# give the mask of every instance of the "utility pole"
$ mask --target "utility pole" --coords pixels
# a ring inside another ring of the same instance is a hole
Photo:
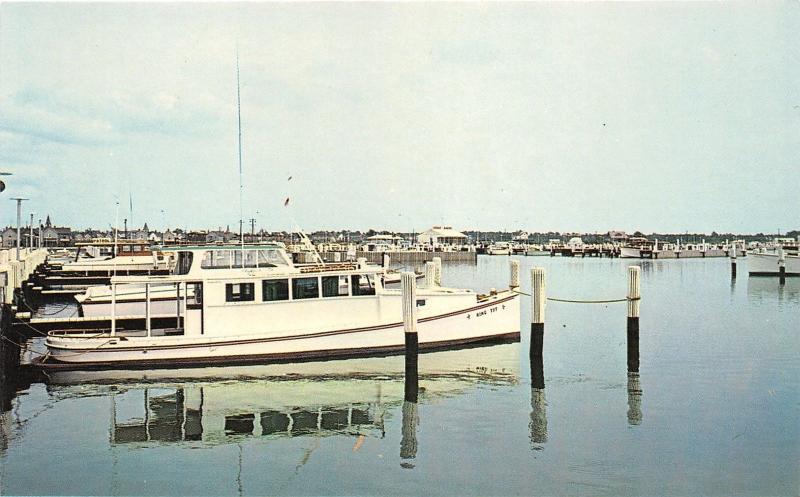
[[[32,250],[34,245],[33,236],[33,226],[34,212],[30,212],[30,226],[29,243],[28,247]]]
[[[249,219],[251,226],[251,237],[255,238],[254,237],[255,231],[254,231],[256,219],[255,218],[251,218]]]
[[[38,247],[42,249],[43,243],[43,239],[42,222],[41,217],[38,222],[39,226],[39,234]]]
[[[17,233],[16,256],[16,260],[19,261],[20,259],[21,233],[21,202],[30,199],[17,197],[11,199],[17,201]]]

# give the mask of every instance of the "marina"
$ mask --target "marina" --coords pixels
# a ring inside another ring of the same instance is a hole
[[[279,495],[797,497],[800,486],[800,232],[797,214],[797,64],[800,9],[782,3],[445,2],[43,3],[0,2],[0,297],[0,496],[246,496]]]
[[[402,356],[230,367],[112,371],[53,371],[40,380],[26,373],[3,393],[3,493],[51,492],[149,493],[163,487],[149,479],[144,487],[136,474],[119,470],[137,460],[138,471],[153,472],[164,456],[173,461],[162,477],[171,478],[194,467],[192,480],[172,487],[178,495],[201,486],[223,496],[241,493],[353,493],[356,474],[369,470],[382,477],[360,481],[358,488],[369,494],[389,491],[384,482],[411,471],[418,475],[402,493],[418,494],[432,475],[452,474],[447,481],[468,483],[471,495],[493,490],[515,495],[534,485],[547,493],[566,493],[601,484],[607,493],[630,495],[662,493],[681,495],[706,485],[729,490],[745,485],[756,493],[787,493],[797,482],[769,477],[774,471],[789,472],[800,436],[795,423],[798,367],[791,350],[797,345],[793,322],[800,305],[800,279],[745,278],[730,282],[726,259],[641,261],[641,320],[637,371],[630,372],[624,304],[583,305],[549,301],[546,308],[542,361],[530,361],[530,296],[521,301],[520,338],[510,343],[419,354],[419,396],[416,412],[404,400],[404,364]],[[532,294],[529,272],[535,263],[546,271],[547,297],[583,300],[626,296],[625,259],[511,257],[520,264],[520,292]],[[442,285],[478,288],[509,278],[508,258],[480,256],[476,265],[443,264]],[[44,463],[77,453],[91,455],[95,471],[83,481],[64,480],[64,474],[78,470],[73,463],[53,464],[53,471],[35,477],[22,469],[27,455],[37,453]],[[356,458],[323,486],[315,483],[344,452]],[[479,476],[478,466],[517,476],[490,483]],[[654,447],[662,462],[657,468],[640,457],[643,446]],[[692,451],[698,436],[727,451]],[[719,466],[738,468],[722,487],[717,477]],[[42,336],[29,340],[30,350],[45,350]],[[640,476],[634,482],[619,476],[632,466]],[[695,468],[689,477],[674,478],[685,464]],[[576,407],[592,405],[590,418],[575,413]],[[443,455],[453,451],[467,454],[456,463]],[[607,448],[600,468],[595,443]],[[56,423],[59,439],[37,436],[53,430]],[[213,467],[231,468],[222,479]],[[256,462],[266,458],[272,462],[267,470]],[[741,406],[741,395],[758,400]],[[769,334],[760,324],[769,316]],[[533,464],[539,471],[521,471]]]

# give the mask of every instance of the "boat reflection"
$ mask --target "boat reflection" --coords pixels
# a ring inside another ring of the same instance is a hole
[[[247,437],[354,436],[384,437],[385,423],[401,405],[403,418],[403,443],[400,454],[403,459],[413,459],[416,455],[417,404],[404,403],[404,357],[392,357],[222,368],[132,371],[64,371],[51,374],[48,383],[49,393],[58,398],[108,395],[111,404],[110,441],[112,445],[133,444],[146,447],[168,443],[215,444],[238,442]],[[518,382],[519,342],[422,354],[419,358],[419,386],[421,403],[466,392],[480,385],[512,385]]]

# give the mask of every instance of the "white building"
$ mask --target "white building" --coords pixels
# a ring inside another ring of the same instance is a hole
[[[419,234],[417,238],[418,243],[427,244],[434,246],[441,245],[462,245],[467,243],[467,236],[462,233],[455,230],[448,226],[435,226],[430,229]]]

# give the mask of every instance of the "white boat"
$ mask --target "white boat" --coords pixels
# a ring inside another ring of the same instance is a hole
[[[632,237],[627,240],[626,244],[620,247],[620,258],[650,258],[652,254],[653,242],[643,237]]]
[[[779,276],[779,256],[777,251],[764,251],[752,251],[748,253],[747,262],[748,274],[752,276]],[[800,276],[800,256],[795,253],[791,254],[784,252],[785,270],[786,276]]]
[[[174,366],[195,364],[285,360],[400,352],[404,347],[400,290],[386,289],[381,281],[385,268],[358,263],[294,265],[282,247],[275,245],[240,247],[178,247],[175,273],[167,276],[118,277],[112,278],[111,330],[90,334],[68,331],[51,331],[46,340],[49,353],[47,362],[75,365],[108,366],[147,364]],[[470,290],[439,287],[430,284],[418,289],[416,300],[419,315],[418,338],[420,349],[445,347],[501,338],[519,337],[520,327],[519,294],[509,289],[481,296]],[[116,294],[136,290],[131,284],[145,286],[146,330],[116,330],[114,317],[122,314],[116,310]],[[149,324],[155,313],[152,298],[169,285],[177,285],[181,303],[173,308],[177,326],[167,329],[152,329]]]
[[[94,272],[133,272],[168,271],[173,263],[172,258],[164,252],[150,249],[147,241],[119,241],[115,246],[114,242],[94,242],[87,244],[80,244],[74,261],[63,263],[60,269],[64,272],[72,272],[88,274]],[[82,258],[82,254],[88,256]]]
[[[511,255],[512,251],[512,245],[508,242],[494,242],[486,250],[487,255]]]

